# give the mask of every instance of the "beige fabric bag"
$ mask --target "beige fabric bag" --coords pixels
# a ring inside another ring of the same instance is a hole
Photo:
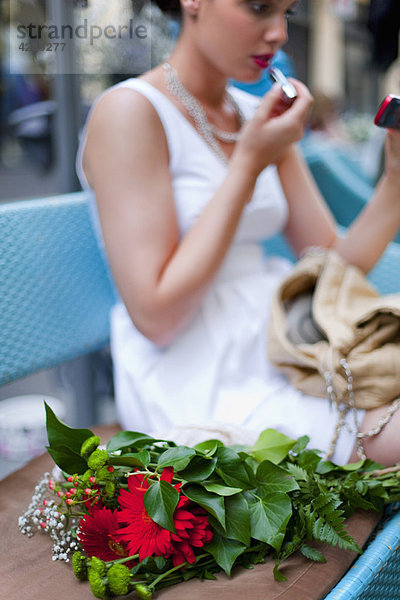
[[[320,397],[329,396],[333,386],[337,401],[349,404],[349,400],[358,408],[369,409],[390,402],[400,395],[400,293],[380,297],[361,271],[356,267],[347,265],[334,251],[312,249],[300,260],[280,286],[272,301],[270,326],[268,334],[267,353],[271,362],[288,376],[294,386],[307,394]],[[315,322],[326,338],[314,343],[293,343],[288,336],[288,303],[303,292],[312,292],[312,315]]]

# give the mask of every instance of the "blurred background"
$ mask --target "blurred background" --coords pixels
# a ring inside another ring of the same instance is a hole
[[[75,156],[83,126],[92,102],[107,87],[125,78],[137,75],[161,62],[173,48],[179,28],[179,19],[164,16],[153,3],[145,0],[0,0],[0,203],[55,195],[80,190],[80,185],[75,173]],[[289,41],[278,58],[283,71],[304,81],[315,95],[315,103],[305,143],[320,144],[328,142],[338,145],[349,157],[351,163],[373,184],[382,169],[382,131],[373,125],[373,117],[380,102],[388,92],[400,95],[400,63],[399,50],[400,0],[301,0],[289,22]],[[37,394],[54,399],[56,411],[72,426],[79,423],[70,382],[79,368],[79,360],[0,387],[0,478],[19,466],[29,458],[23,442],[29,429],[27,395]],[[110,358],[106,350],[95,356],[96,422],[115,421]],[[51,27],[82,24],[81,32],[57,47],[51,36]],[[21,433],[20,452],[12,454],[8,442],[10,425]],[[257,94],[264,93],[270,82],[260,80],[256,86],[243,86],[239,81],[234,84]],[[102,34],[90,39],[91,24]],[[22,397],[19,412],[14,399]],[[37,418],[32,407],[31,421]]]

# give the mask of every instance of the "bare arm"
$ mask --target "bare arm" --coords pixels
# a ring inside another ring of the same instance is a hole
[[[388,132],[386,170],[376,188],[374,195],[359,216],[348,230],[346,236],[342,238],[337,236],[335,223],[318,190],[299,152],[293,148],[288,151],[278,165],[278,169],[283,187],[289,204],[289,219],[285,232],[295,251],[299,253],[308,246],[334,247],[349,263],[357,265],[366,273],[372,268],[400,227],[400,134],[396,132]]]
[[[85,157],[85,169],[95,192],[107,252],[116,283],[132,320],[145,336],[160,345],[168,343],[192,316],[225,255],[237,226],[243,207],[251,194],[254,182],[241,176],[240,171],[231,171],[213,199],[190,232],[180,242],[168,164],[168,151],[163,128],[153,108],[148,101],[139,94],[130,90],[119,90],[104,97],[95,110],[89,123]]]
[[[163,345],[172,340],[194,314],[228,251],[239,222],[244,207],[251,197],[257,176],[262,168],[275,161],[302,132],[298,116],[307,109],[308,98],[298,99],[297,111],[269,126],[267,116],[278,95],[277,89],[265,99],[261,108],[237,145],[224,181],[211,199],[190,231],[180,241],[168,164],[168,150],[164,132],[157,114],[147,99],[132,90],[120,89],[105,95],[94,110],[89,123],[84,165],[87,177],[95,191],[104,238],[111,267],[119,290],[133,322],[144,335],[159,345]]]

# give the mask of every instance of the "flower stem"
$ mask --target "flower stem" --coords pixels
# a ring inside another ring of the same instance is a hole
[[[156,578],[149,586],[150,588],[154,590],[156,585],[165,579],[170,577],[173,573],[185,567],[190,568],[198,565],[202,558],[208,558],[210,562],[213,562],[214,560],[209,553],[205,553],[198,556],[193,564],[187,562],[187,561],[176,566],[163,573]],[[171,581],[172,583],[176,581]]]
[[[154,590],[156,585],[165,578],[176,571],[188,565],[190,563],[186,562],[185,562],[172,568],[158,576],[149,586],[150,589]]]
[[[108,567],[117,564],[124,564],[125,562],[129,562],[130,560],[134,560],[138,558],[139,556],[139,554],[135,554],[130,556],[121,558],[122,559],[117,559],[113,561],[110,561],[106,562],[106,566]]]

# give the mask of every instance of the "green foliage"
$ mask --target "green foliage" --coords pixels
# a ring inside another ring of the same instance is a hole
[[[224,570],[227,575],[230,575],[232,567],[239,556],[243,553],[246,548],[246,545],[237,541],[226,538],[218,534],[214,534],[212,542],[206,546],[207,551],[213,556],[217,564]]]
[[[46,418],[46,426],[49,445],[47,449],[56,464],[64,471],[68,473],[76,473],[80,474],[86,471],[87,467],[86,461],[81,456],[81,448],[84,441],[89,438],[93,437],[93,433],[87,429],[75,429],[68,426],[58,419],[48,404],[45,402]]]
[[[208,512],[215,517],[225,530],[226,518],[224,498],[216,494],[208,492],[208,491],[198,484],[193,484],[195,485],[186,486],[183,491],[184,495],[197,504],[203,507]]]
[[[153,482],[149,487],[144,496],[144,504],[147,512],[151,519],[164,528],[170,531],[175,532],[173,517],[174,512],[179,500],[179,495],[177,490],[168,482],[162,480]]]
[[[195,449],[184,446],[180,446],[168,449],[159,456],[158,461],[158,466],[162,468],[169,466],[173,467],[175,470],[179,471],[183,470],[187,467],[191,460],[196,454]]]
[[[278,431],[271,429],[266,429],[260,434],[259,438],[251,450],[251,454],[259,461],[268,460],[278,465],[287,455],[290,450],[294,447],[296,442]]]
[[[137,449],[143,447],[144,444],[153,443],[157,441],[153,438],[145,434],[136,432],[126,431],[119,432],[110,439],[107,444],[107,452],[114,452],[128,448],[132,448]]]
[[[181,471],[180,472],[180,476],[185,480],[189,482],[203,482],[213,474],[217,461],[217,459],[213,457],[206,457],[199,455],[195,455],[192,459],[189,466]]]
[[[250,517],[251,531],[251,535],[254,539],[262,541],[268,544],[278,552],[284,540],[286,527],[292,513],[292,506],[291,501],[288,495],[283,493],[267,495],[262,499],[249,494],[248,498]]]
[[[384,505],[400,499],[400,479],[397,472],[380,471],[381,466],[369,460],[342,466],[323,460],[319,451],[307,448],[307,435],[295,441],[272,429],[264,430],[252,449],[227,447],[218,440],[208,440],[193,447],[177,446],[174,442],[155,439],[139,432],[120,432],[109,441],[105,450],[94,449],[95,438],[90,430],[70,428],[58,420],[50,408],[46,406],[49,453],[66,474],[78,474],[77,495],[88,487],[94,477],[96,490],[105,506],[118,509],[118,491],[127,485],[127,475],[138,470],[150,485],[142,498],[149,517],[161,527],[174,533],[174,514],[181,494],[206,511],[213,534],[212,542],[197,550],[195,563],[173,566],[170,558],[149,557],[131,567],[107,563],[107,573],[95,561],[75,552],[72,563],[77,577],[84,578],[89,564],[88,578],[93,592],[100,599],[107,593],[127,593],[134,588],[138,597],[151,598],[155,590],[192,578],[212,579],[217,571],[222,570],[229,575],[234,566],[241,565],[249,568],[270,554],[275,561],[274,576],[281,582],[286,578],[279,569],[282,562],[298,550],[311,561],[326,562],[323,553],[314,547],[314,541],[329,544],[347,551],[360,552],[359,547],[345,529],[346,518],[358,509],[380,511]],[[161,478],[163,470],[168,467],[173,471],[172,484]],[[66,513],[73,515],[73,508],[66,506]]]
[[[326,563],[326,559],[322,553],[316,549],[308,546],[305,544],[303,544],[300,549],[301,553],[307,558],[315,562],[324,563]]]
[[[226,523],[226,536],[231,539],[241,542],[247,546],[250,546],[250,518],[248,506],[246,499],[241,494],[235,494],[237,495],[228,496],[224,498]]]

